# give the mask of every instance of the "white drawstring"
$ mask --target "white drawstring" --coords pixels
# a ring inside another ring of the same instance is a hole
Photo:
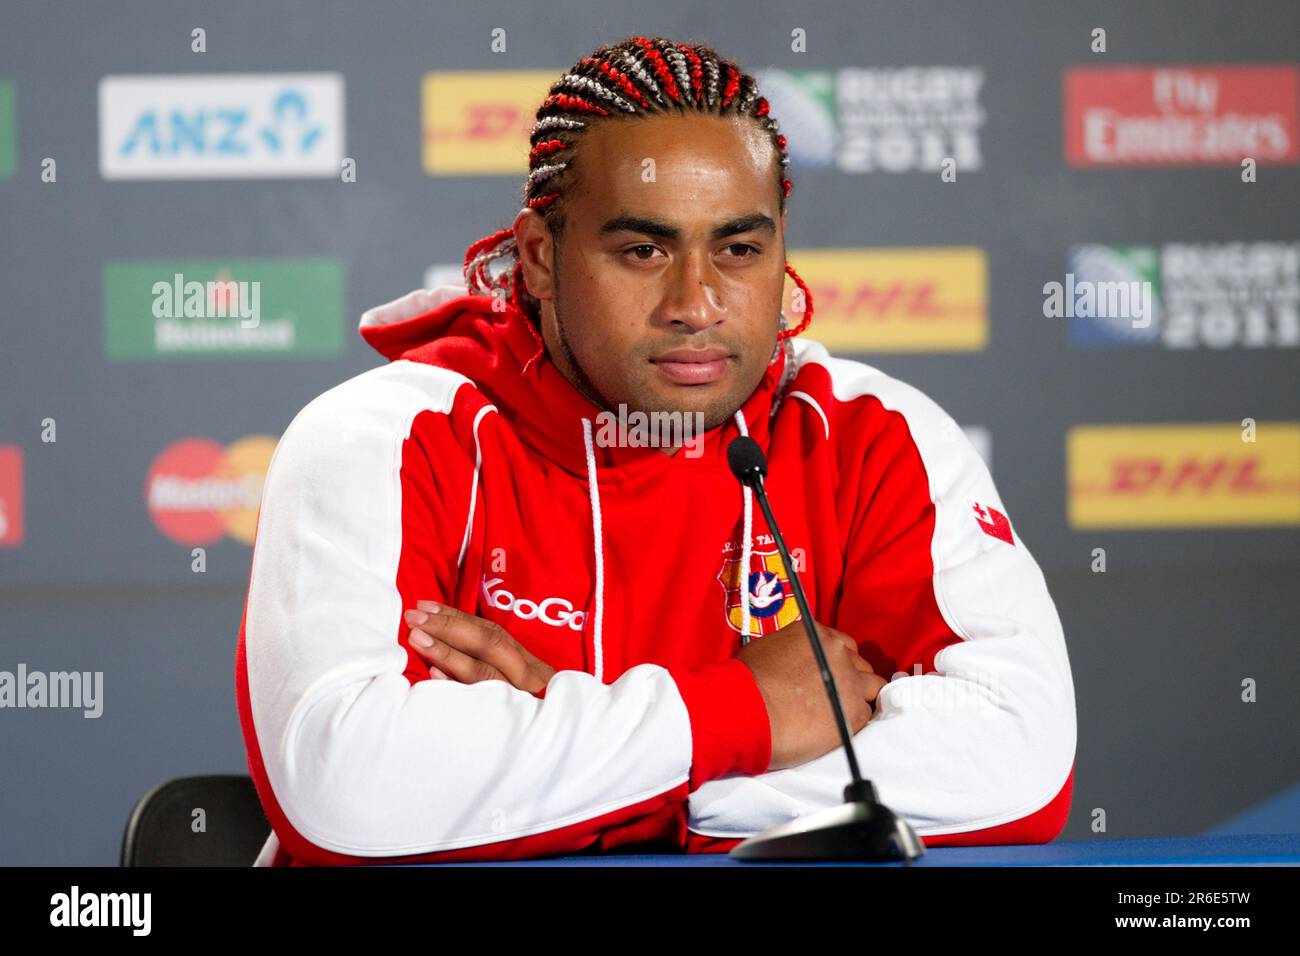
[[[748,484],[742,484],[744,521],[742,555],[739,580],[742,597],[742,616],[741,639],[743,645],[750,642],[749,569],[751,558],[752,514],[752,494]],[[746,421],[739,409],[734,415],[741,435],[748,436]]]
[[[594,638],[594,662],[593,673],[597,680],[602,682],[603,666],[603,647],[602,632],[603,610],[603,586],[604,582],[603,565],[602,528],[596,467],[590,419],[582,418],[592,516],[595,557],[596,585]]]
[[[596,583],[595,590],[595,621],[593,631],[594,661],[593,673],[597,680],[603,680],[603,639],[602,635],[604,575],[602,537],[602,525],[591,420],[582,418],[593,529]],[[749,643],[750,635],[749,567],[752,553],[751,543],[752,531],[752,494],[748,485],[742,485],[744,517],[743,542],[739,581],[742,599],[742,616],[741,639],[743,644]],[[734,416],[741,435],[748,435],[747,425],[739,409]]]

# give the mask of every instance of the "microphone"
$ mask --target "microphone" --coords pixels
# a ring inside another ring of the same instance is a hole
[[[827,692],[849,765],[850,781],[844,789],[845,804],[789,821],[747,839],[729,851],[732,858],[752,860],[816,860],[911,861],[925,854],[925,847],[909,824],[880,803],[874,786],[861,776],[849,729],[826,657],[791,556],[777,525],[762,481],[768,472],[764,452],[750,436],[739,436],[729,444],[726,457],[734,477],[754,492],[779,551]],[[742,568],[741,586],[748,588],[749,568]]]

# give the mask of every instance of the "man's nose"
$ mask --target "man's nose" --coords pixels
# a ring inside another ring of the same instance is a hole
[[[719,298],[715,285],[715,280],[706,254],[687,254],[679,259],[679,264],[670,277],[671,285],[660,312],[662,321],[674,325],[683,330],[701,331],[721,321],[724,315],[724,307]]]

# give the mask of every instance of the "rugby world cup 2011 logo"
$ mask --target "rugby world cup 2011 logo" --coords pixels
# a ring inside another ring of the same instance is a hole
[[[778,550],[766,551],[755,551],[751,554],[744,585],[748,588],[750,613],[749,637],[762,636],[778,630],[801,618],[784,563]],[[728,625],[738,633],[742,632],[743,614],[741,584],[741,557],[738,551],[729,556],[725,556],[717,578],[724,591],[724,612]]]

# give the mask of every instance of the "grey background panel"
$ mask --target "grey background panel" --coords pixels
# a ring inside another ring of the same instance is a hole
[[[549,3],[546,14],[504,3],[159,3],[0,3],[0,76],[17,90],[17,172],[0,183],[0,443],[23,449],[26,541],[0,551],[0,669],[103,671],[105,713],[92,721],[71,710],[0,710],[0,864],[113,864],[130,805],[153,784],[177,775],[246,771],[233,694],[234,646],[249,572],[249,546],[227,536],[207,548],[207,573],[190,571],[190,552],[156,530],[144,501],[144,479],[153,457],[178,438],[204,435],[223,445],[252,434],[277,436],[312,396],[382,361],[354,332],[359,313],[419,286],[430,265],[460,262],[469,243],[510,223],[518,203],[520,176],[428,177],[421,167],[420,78],[430,70],[560,70],[599,45],[636,32],[709,42],[750,70],[972,65],[983,69],[982,167],[946,186],[927,173],[858,175],[794,167],[787,245],[794,249],[977,245],[987,254],[989,343],[983,352],[854,355],[927,392],[961,423],[989,429],[995,479],[1017,531],[1043,566],[1063,619],[1077,686],[1080,734],[1073,809],[1065,837],[1089,838],[1093,808],[1105,808],[1110,837],[1199,832],[1295,784],[1300,774],[1295,648],[1300,537],[1294,528],[1082,532],[1069,529],[1065,507],[1065,436],[1075,424],[1300,419],[1296,349],[1078,349],[1068,343],[1064,321],[1042,317],[1042,283],[1063,278],[1070,245],[1300,240],[1300,166],[1261,167],[1258,184],[1243,187],[1234,167],[1075,169],[1062,158],[1062,71],[1071,66],[1297,62],[1300,9],[1294,2],[1041,5],[1037,3],[657,3]],[[357,159],[358,180],[104,181],[98,167],[98,82],[106,74],[339,72],[345,80],[346,154]],[[103,266],[109,260],[192,258],[336,258],[343,268],[344,351],[336,357],[108,361],[104,348]],[[1107,28],[1110,53],[1089,53],[1089,30]],[[508,53],[488,53],[491,28],[507,29]],[[809,53],[790,53],[792,28],[808,30]],[[1094,547],[1107,548],[1107,574],[1088,572]],[[1242,679],[1259,680],[1258,703],[1240,703]],[[190,52],[192,27],[207,29],[208,53]],[[40,182],[40,160],[57,159],[58,183]],[[58,442],[39,441],[45,417],[58,421]]]

